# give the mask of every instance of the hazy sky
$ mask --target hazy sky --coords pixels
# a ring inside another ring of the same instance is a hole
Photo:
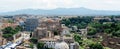
[[[0,12],[8,11],[12,11],[22,9],[48,9],[63,8],[76,8],[83,7],[91,9],[100,10],[119,10],[120,12],[120,0],[0,0]]]

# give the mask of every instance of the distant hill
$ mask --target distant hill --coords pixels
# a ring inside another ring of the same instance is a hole
[[[59,8],[55,9],[48,10],[36,9],[26,9],[14,11],[10,12],[0,13],[0,15],[13,15],[24,14],[28,14],[41,15],[120,15],[120,11],[111,11],[99,10],[95,10],[84,8]]]

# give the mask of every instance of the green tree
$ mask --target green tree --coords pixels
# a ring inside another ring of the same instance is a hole
[[[88,25],[94,28],[98,28],[102,26],[101,25],[99,22],[95,21],[92,22],[88,24]]]
[[[111,29],[109,27],[108,29],[104,29],[105,34],[106,33],[110,33],[111,31]]]
[[[81,40],[81,36],[79,34],[75,34],[74,36],[74,40],[77,41]]]
[[[18,33],[21,29],[21,27],[19,26],[15,27],[17,28],[7,27],[3,29],[2,28],[3,36],[3,37],[8,39],[12,37],[14,34]]]
[[[114,36],[119,37],[120,37],[120,30],[111,34]]]
[[[95,44],[91,44],[89,45],[90,49],[104,49],[102,45],[98,43],[93,43]]]
[[[3,37],[6,38],[12,37],[13,35],[17,33],[17,32],[14,31],[16,30],[11,27],[7,27],[2,30],[3,34]]]
[[[3,34],[9,34],[13,33],[12,30],[13,32],[13,28],[11,27],[7,27],[2,30]]]
[[[39,41],[35,38],[31,38],[30,41],[33,43],[37,43]]]
[[[8,20],[8,23],[14,23],[14,20]]]
[[[37,48],[40,49],[44,49],[44,43],[40,42],[37,44]]]
[[[88,31],[87,35],[95,35],[97,31],[96,30],[95,28],[89,28]]]
[[[80,44],[82,44],[82,39],[80,35],[79,34],[75,34],[74,36],[74,40]]]
[[[3,37],[6,38],[12,37],[12,34],[3,34]]]
[[[31,42],[30,44],[30,48],[34,49],[32,48],[34,48],[34,46]]]
[[[89,23],[92,21],[93,17],[83,17],[85,16],[81,17],[77,16],[79,17],[67,18],[69,19],[64,19],[60,22],[62,23],[69,27],[72,26],[77,26],[79,28],[77,29],[85,28],[86,28],[86,27],[88,24]]]
[[[14,29],[17,31],[21,31],[23,28],[20,26],[18,26]]]

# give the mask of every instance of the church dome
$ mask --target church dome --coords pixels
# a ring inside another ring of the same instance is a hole
[[[55,45],[55,49],[69,49],[69,48],[68,44],[64,42],[59,42],[61,43],[56,43]]]

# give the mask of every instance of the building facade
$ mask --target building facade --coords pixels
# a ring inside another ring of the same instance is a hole
[[[25,25],[25,30],[28,31],[33,31],[37,28],[39,23],[39,19],[35,18],[28,18],[27,20],[26,18]]]

